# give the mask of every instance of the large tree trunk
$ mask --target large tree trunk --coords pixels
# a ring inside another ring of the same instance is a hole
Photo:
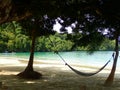
[[[115,55],[113,64],[111,72],[106,80],[104,84],[106,86],[111,86],[113,83],[115,73],[116,69],[117,61],[119,54],[118,40],[118,34],[116,35],[115,46]]]
[[[35,43],[35,39],[36,39],[34,35],[32,38],[32,44],[30,54],[29,61],[27,66],[25,70],[28,71],[33,71],[33,66],[34,54]]]
[[[38,73],[39,72],[34,71],[33,66],[34,55],[35,43],[36,37],[33,33],[32,40],[32,44],[31,48],[29,61],[27,66],[25,70],[17,75],[20,76],[18,77],[29,79],[38,79],[42,77],[42,74]]]

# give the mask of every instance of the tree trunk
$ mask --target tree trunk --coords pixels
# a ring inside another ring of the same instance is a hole
[[[115,73],[116,69],[117,61],[119,54],[118,40],[118,34],[116,35],[115,46],[115,55],[113,64],[111,72],[106,80],[104,84],[106,86],[111,86],[113,83]]]
[[[42,74],[38,73],[39,72],[34,71],[33,66],[34,55],[35,43],[36,37],[34,33],[34,30],[33,33],[32,40],[32,44],[31,48],[29,61],[27,66],[25,70],[17,75],[20,76],[18,77],[29,79],[38,79],[42,77]]]
[[[33,71],[33,66],[34,54],[35,43],[36,37],[34,35],[32,38],[32,44],[30,54],[29,61],[27,66],[25,70],[26,71]]]

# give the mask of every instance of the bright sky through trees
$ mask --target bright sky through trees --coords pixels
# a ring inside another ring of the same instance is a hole
[[[53,27],[53,30],[58,31],[56,32],[61,33],[60,28],[62,27],[58,22],[57,20],[56,23]]]
[[[64,33],[60,31],[60,28],[62,28],[62,26],[57,20],[56,23],[53,27],[53,30],[57,31],[59,33]],[[75,28],[77,26],[75,24],[77,23],[73,23],[73,24],[70,25],[72,26],[65,27],[65,28],[69,34],[72,33],[72,28]]]

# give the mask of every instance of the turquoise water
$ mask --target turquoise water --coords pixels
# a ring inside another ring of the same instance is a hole
[[[92,66],[97,65],[101,66],[105,64],[110,58],[111,60],[111,61],[109,65],[110,66],[112,65],[112,61],[113,61],[111,57],[112,57],[112,55],[113,51],[97,51],[92,54],[89,54],[85,51],[73,51],[71,52],[60,52],[60,55],[67,61],[65,62],[71,63],[75,63],[79,64],[90,65]],[[56,61],[60,60],[62,61],[58,55],[53,53],[54,52],[35,52],[35,56],[34,57],[36,61],[36,59],[39,60],[47,60]],[[23,53],[0,53],[0,57],[6,57],[10,58],[8,57],[13,58],[11,57],[15,58],[28,59],[29,59],[29,57],[30,53],[26,52],[28,53],[24,52],[26,53],[21,52]],[[120,66],[120,61],[118,58],[118,66]]]

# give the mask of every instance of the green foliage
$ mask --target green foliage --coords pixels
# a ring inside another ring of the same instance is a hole
[[[0,43],[1,47],[0,48],[0,52],[8,51],[10,52],[14,51],[18,52],[23,51],[29,51],[30,49],[31,41],[29,37],[24,34],[23,35],[22,27],[18,24],[20,23],[13,22],[11,23],[7,23],[0,26]],[[50,37],[53,42],[54,44],[55,42],[55,47],[53,47],[53,46],[48,38],[48,37],[43,36],[38,38],[36,42],[35,51],[51,51],[56,50],[63,51],[70,50],[72,45],[72,42],[71,42],[67,40],[64,39],[66,39],[66,35],[63,35],[58,34],[54,35],[53,36],[51,35]]]
[[[28,37],[21,33],[21,29],[22,29],[20,25],[18,23],[14,22],[10,23],[2,24],[0,27],[1,27],[0,30],[0,37],[1,35],[0,42],[1,40],[0,45],[1,45],[0,50],[1,52],[8,51],[10,52],[15,51],[28,51],[29,49],[27,48],[31,46],[27,46],[30,44],[30,41]],[[28,45],[26,45],[27,42]]]
[[[96,42],[96,45],[92,45],[94,46],[98,45],[98,44],[97,42],[99,42],[101,38],[96,41],[94,41],[94,38],[87,36],[87,39],[85,39],[85,37],[80,34],[76,34],[72,35],[68,34],[60,34],[56,33],[55,35],[50,35],[49,37],[45,36],[40,36],[42,37],[37,38],[36,42],[35,51],[62,51],[79,50],[89,50],[91,48],[92,44],[94,44]],[[14,51],[19,52],[28,51],[30,50],[31,40],[29,37],[24,34],[23,33],[22,28],[19,23],[15,22],[10,23],[2,24],[0,27],[0,52],[4,52],[7,51],[11,52]],[[113,50],[114,48],[114,44],[115,44],[114,40],[104,39],[102,42],[102,44],[100,44],[99,43],[99,47],[100,48],[92,47],[92,49],[101,50]],[[79,39],[84,40],[80,42]],[[84,43],[80,43],[82,42],[84,41]],[[54,43],[54,47],[53,45]],[[82,38],[84,39],[81,39]],[[92,42],[94,43],[91,43]],[[75,46],[76,45],[78,46]]]
[[[67,40],[66,39],[66,35],[61,35],[56,33],[55,35],[51,35],[50,37],[44,37],[46,36],[40,37],[38,38],[36,42],[36,51],[66,51],[71,50],[71,48],[73,44],[71,41]]]
[[[50,18],[54,19],[58,17],[59,17],[64,20],[64,23],[61,23],[63,27],[62,28],[64,31],[65,27],[66,27],[77,21],[77,25],[74,31],[78,32],[82,30],[83,34],[88,33],[90,33],[90,35],[82,36],[78,37],[81,39],[76,40],[72,43],[77,45],[74,50],[82,49],[89,50],[99,49],[100,48],[96,46],[101,46],[101,43],[103,43],[103,36],[100,36],[93,33],[95,33],[99,30],[98,29],[102,32],[105,28],[108,28],[109,32],[109,37],[111,36],[114,40],[114,34],[116,30],[119,31],[120,16],[119,1],[120,0],[115,1],[111,0],[67,0],[30,0],[20,1],[12,0],[11,2],[7,3],[3,0],[2,1],[0,5],[1,10],[1,14],[0,17],[2,22],[1,23],[13,20],[19,21],[18,20],[23,18],[27,16],[24,15],[25,11],[27,15],[28,10],[32,15],[33,19],[37,22],[33,23],[34,22],[30,23],[29,20],[26,26],[29,28],[38,28],[36,25],[41,27],[43,28],[43,27],[45,24],[45,22],[41,23],[40,21],[43,19],[41,19],[44,15],[48,15]],[[23,35],[21,35],[22,32],[18,30],[14,31],[17,32],[21,32],[20,35],[15,34],[15,36],[12,34],[15,32],[8,32],[17,28],[14,27],[21,28],[19,25],[14,22],[12,26],[10,23],[9,25],[7,24],[3,25],[1,29],[1,37],[0,35],[1,42],[0,42],[2,46],[0,46],[8,49],[8,48],[12,50],[13,45],[15,50],[17,47],[17,51],[24,49],[26,52],[25,47],[28,48],[30,43],[27,36]],[[55,43],[57,43],[57,46],[55,47],[59,48],[58,44],[62,44],[66,42],[60,40],[57,38]],[[47,45],[41,44],[41,47],[45,47],[44,48],[44,49],[49,51],[47,47],[50,47],[49,43],[46,47],[43,46]],[[36,50],[39,50],[40,46],[38,44]],[[43,29],[41,29],[39,31],[43,34]],[[100,47],[104,50],[106,49],[104,47]],[[25,43],[26,41],[28,44],[27,46]],[[64,51],[64,47],[59,49],[63,49]],[[31,26],[35,26],[36,27],[31,27]],[[24,37],[24,39],[22,38],[20,37]],[[36,32],[38,32],[38,29],[37,30]],[[39,25],[36,24],[40,23],[39,24]],[[3,28],[4,30],[4,31],[2,30]],[[60,43],[57,42],[60,41]],[[86,46],[86,48],[83,47]],[[67,50],[69,49],[67,48],[66,48]],[[4,8],[3,6],[4,3]],[[11,7],[13,8],[8,8]],[[6,19],[8,20],[3,20]],[[114,28],[115,30],[112,29]],[[39,34],[41,33],[36,33]],[[14,38],[15,40],[12,39]],[[66,45],[65,43],[64,46]],[[19,19],[18,17],[19,15]],[[97,39],[96,37],[97,35]]]
[[[50,51],[52,50],[53,51],[67,51],[71,50],[71,49],[73,45],[73,43],[71,41],[67,40],[66,39],[67,35],[65,34],[62,35],[58,34],[53,35],[55,36],[50,36],[50,38],[49,43],[46,44]]]
[[[105,39],[103,43],[100,45],[99,50],[107,50],[105,49],[110,50],[114,50],[115,48],[115,40],[108,41],[110,40],[106,39]]]

